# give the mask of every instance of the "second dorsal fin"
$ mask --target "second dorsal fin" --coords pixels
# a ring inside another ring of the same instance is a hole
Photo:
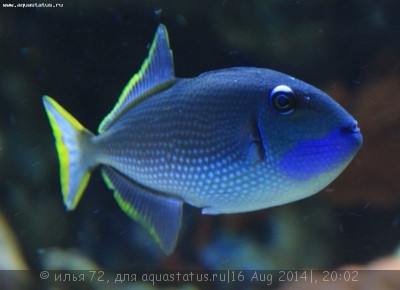
[[[143,98],[148,96],[147,92],[170,85],[175,79],[174,72],[172,51],[170,49],[168,35],[165,25],[160,24],[153,40],[148,56],[145,60],[140,70],[130,80],[122,92],[117,103],[113,109],[104,119],[101,123],[98,129],[99,134],[103,132],[112,125],[114,121],[118,119],[124,111],[132,106]]]

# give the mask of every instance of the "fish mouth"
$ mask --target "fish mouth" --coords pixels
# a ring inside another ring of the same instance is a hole
[[[363,138],[359,126],[358,128],[358,123],[356,120],[352,120],[341,130],[343,134],[347,135],[350,141],[351,139],[353,144],[359,149],[361,146],[363,142]]]
[[[360,129],[358,125],[358,122],[356,120],[352,120],[349,124],[342,129],[343,132],[350,133],[360,133]]]

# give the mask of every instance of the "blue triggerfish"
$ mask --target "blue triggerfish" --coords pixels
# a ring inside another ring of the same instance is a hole
[[[167,255],[175,249],[181,223],[182,208],[185,202],[200,209],[203,214],[226,214],[253,211],[292,202],[313,195],[325,187],[341,173],[353,158],[362,144],[362,137],[355,119],[330,97],[319,89],[285,74],[264,68],[238,67],[206,72],[194,78],[175,78],[173,60],[166,29],[163,25],[159,25],[147,57],[138,73],[133,76],[123,91],[116,105],[100,124],[97,136],[84,128],[78,121],[49,96],[43,96],[43,102],[54,133],[60,164],[61,189],[65,206],[69,210],[75,209],[86,187],[91,173],[100,164],[105,182],[114,193],[116,201],[125,213],[146,228]]]

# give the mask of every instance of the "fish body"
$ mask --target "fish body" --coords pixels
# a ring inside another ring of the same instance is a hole
[[[104,178],[122,209],[131,217],[146,227],[167,254],[171,253],[175,246],[181,222],[182,206],[184,202],[200,208],[203,214],[224,214],[253,211],[294,201],[312,195],[322,189],[339,175],[349,163],[361,146],[362,138],[357,123],[345,110],[326,94],[315,87],[282,73],[267,69],[239,67],[208,72],[193,78],[181,79],[174,76],[172,56],[165,27],[160,24],[149,53],[141,69],[129,82],[116,105],[99,126],[99,135],[92,134],[50,97],[44,96],[43,101],[55,136],[60,162],[61,185],[66,208],[72,211],[78,203],[95,166],[101,165]]]

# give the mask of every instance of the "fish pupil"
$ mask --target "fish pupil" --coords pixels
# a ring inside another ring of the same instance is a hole
[[[280,109],[285,109],[289,107],[290,103],[290,101],[288,97],[285,95],[281,94],[276,97],[276,103],[277,107],[282,108]]]

